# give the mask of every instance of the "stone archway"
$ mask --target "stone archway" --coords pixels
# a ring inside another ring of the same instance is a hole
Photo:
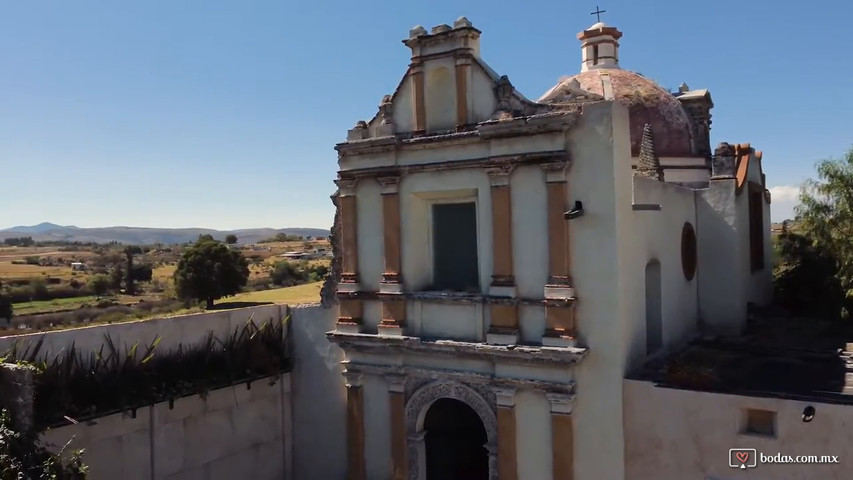
[[[496,415],[489,403],[482,396],[472,389],[458,382],[446,381],[437,381],[418,388],[406,404],[406,416],[407,446],[410,480],[426,480],[426,459],[424,422],[427,412],[434,402],[440,399],[447,398],[461,401],[473,410],[481,420],[486,432],[487,442],[485,446],[489,453],[489,480],[498,480],[497,463],[497,424]]]

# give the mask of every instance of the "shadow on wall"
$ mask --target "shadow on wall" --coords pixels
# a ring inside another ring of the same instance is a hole
[[[291,374],[292,384],[294,456],[294,478],[301,480],[345,479],[347,469],[346,448],[346,393],[341,363],[344,358],[342,350],[327,340],[326,332],[334,330],[337,313],[337,306],[328,309],[318,306],[293,308],[291,321],[294,361],[294,367]]]

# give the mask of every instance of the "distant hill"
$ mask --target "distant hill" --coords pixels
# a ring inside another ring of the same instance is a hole
[[[122,226],[94,228],[80,228],[73,226],[62,226],[46,222],[31,226],[18,226],[0,231],[0,241],[6,238],[24,236],[30,236],[36,241],[55,241],[108,243],[115,242],[126,244],[171,244],[184,243],[196,240],[199,235],[207,234],[218,240],[224,240],[227,235],[232,234],[237,235],[239,244],[249,244],[273,237],[279,233],[302,236],[325,237],[329,236],[329,230],[310,228],[286,228],[280,229],[266,228],[223,231],[199,228],[181,228],[177,229],[130,227]]]

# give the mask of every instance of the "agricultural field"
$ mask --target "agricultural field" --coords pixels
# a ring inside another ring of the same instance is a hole
[[[119,321],[119,311],[132,319],[143,313],[134,310],[156,304],[158,313],[170,308],[187,308],[174,299],[173,276],[185,246],[179,245],[150,247],[134,257],[133,267],[147,266],[151,268],[151,281],[135,281],[136,295],[127,295],[124,289],[124,271],[126,263],[122,245],[115,244],[101,245],[81,245],[16,247],[0,245],[0,294],[12,297],[15,325],[28,325],[29,316],[38,324],[46,323],[51,328],[68,323],[62,317],[87,318],[83,321]],[[250,277],[244,293],[222,299],[216,303],[226,309],[228,303],[243,302],[304,303],[318,301],[321,282],[317,282],[331,263],[331,258],[324,253],[332,250],[327,240],[290,241],[237,246],[249,263]],[[97,297],[91,280],[97,276],[111,280],[109,291]],[[99,320],[96,314],[98,308],[112,310],[109,320]],[[277,276],[271,275],[279,262],[287,262],[290,266]],[[309,253],[309,259],[286,258],[285,253]],[[84,263],[85,270],[73,270],[73,262]],[[47,317],[45,323],[35,320]]]

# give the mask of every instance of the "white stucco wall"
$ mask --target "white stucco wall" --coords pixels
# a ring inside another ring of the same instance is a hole
[[[581,123],[567,133],[566,144],[574,160],[569,175],[569,206],[577,199],[584,202],[585,216],[569,222],[572,274],[578,299],[576,319],[581,344],[590,346],[590,352],[576,371],[577,395],[573,411],[575,434],[575,474],[577,479],[623,478],[623,456],[621,406],[621,380],[624,374],[632,309],[637,308],[636,302],[628,290],[631,286],[619,277],[621,272],[634,266],[630,263],[631,189],[630,150],[627,109],[619,105],[604,102],[585,106]]]
[[[388,383],[384,377],[379,375],[363,375],[364,413],[364,424],[370,428],[365,428],[365,456],[367,479],[383,479],[390,478],[392,470],[391,448],[390,399],[388,388]]]
[[[626,478],[633,480],[684,479],[701,479],[710,478],[722,480],[769,479],[777,480],[850,479],[850,464],[853,459],[853,434],[847,426],[853,422],[853,406],[780,399],[738,396],[656,387],[650,382],[626,380],[624,389],[625,447]],[[758,464],[756,468],[742,470],[728,466],[728,451],[733,448],[753,448],[766,455],[838,455],[841,463],[837,465]],[[777,413],[777,434],[774,438],[741,433],[742,417],[746,408],[769,410]],[[807,424],[801,421],[802,410],[810,404],[817,410],[814,419]]]
[[[294,367],[291,373],[294,447],[294,480],[344,480],[347,471],[346,442],[346,390],[340,362],[344,359],[342,350],[327,340],[325,334],[333,329],[338,315],[337,308],[325,309],[319,306],[293,308],[291,330],[294,352]]]
[[[684,277],[681,253],[682,232],[685,222],[689,222],[697,233],[700,227],[696,220],[695,192],[691,189],[636,176],[633,180],[634,204],[660,205],[660,211],[648,210],[632,211],[633,231],[631,238],[634,248],[634,255],[637,262],[632,269],[619,272],[630,280],[631,284],[640,288],[631,288],[633,296],[641,296],[635,301],[642,302],[641,307],[637,309],[630,327],[632,339],[629,358],[632,363],[643,358],[646,353],[646,321],[644,313],[645,298],[644,277],[646,264],[654,258],[661,263],[661,290],[663,341],[664,347],[680,344],[696,332],[698,312],[697,295],[698,273],[690,282]],[[698,262],[697,271],[704,267],[703,262]]]
[[[143,478],[199,480],[244,478],[271,479],[285,478],[285,448],[292,448],[292,437],[286,419],[289,414],[289,374],[284,374],[273,387],[266,382],[255,382],[250,390],[243,384],[211,391],[205,399],[195,396],[176,399],[172,410],[167,401],[138,409],[136,418],[120,413],[98,418],[90,421],[51,429],[45,433],[44,441],[56,449],[61,448],[71,439],[71,450],[85,449],[84,463],[89,466],[91,479],[138,479]]]

